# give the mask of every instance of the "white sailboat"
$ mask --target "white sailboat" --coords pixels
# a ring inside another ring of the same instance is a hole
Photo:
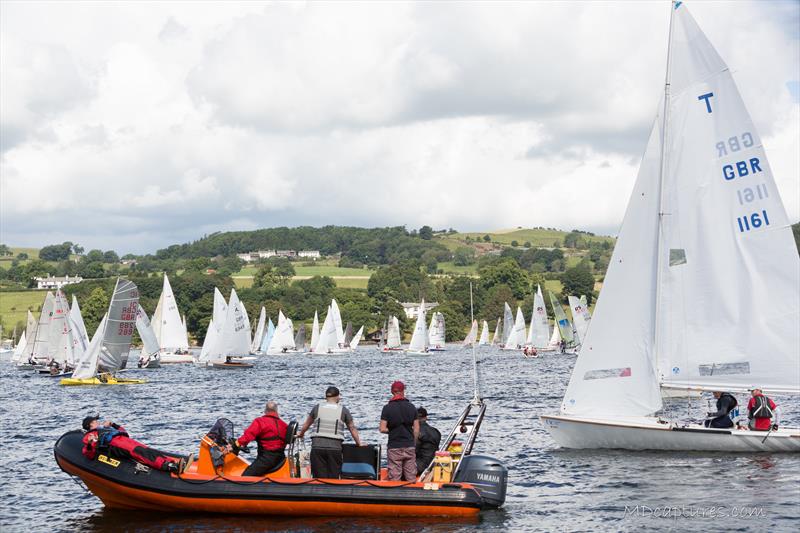
[[[382,349],[383,352],[402,351],[402,344],[400,332],[399,321],[396,316],[390,316],[387,325],[387,335],[385,343]]]
[[[162,290],[153,319],[152,326],[160,347],[160,357],[161,363],[190,363],[194,360],[189,351],[189,345],[185,325],[181,317],[168,277],[165,272],[163,278]]]
[[[75,364],[74,349],[74,342],[72,326],[69,316],[70,311],[66,297],[60,289],[54,294],[53,307],[49,323],[48,348],[47,357],[48,363],[47,368],[41,369],[40,373],[56,376],[69,376]]]
[[[332,299],[330,307],[330,311],[335,329],[337,337],[337,342],[338,348],[343,348],[348,347],[345,341],[345,334],[343,328],[342,319],[340,311],[337,303],[335,299]]]
[[[483,320],[481,332],[478,344],[481,346],[489,344],[489,332],[487,320]]]
[[[478,329],[478,325],[477,320],[473,320],[469,331],[462,343],[463,346],[471,346],[475,343],[477,339]]]
[[[502,331],[503,335],[502,340],[502,346],[504,346],[513,332],[515,321],[514,316],[512,310],[510,306],[507,302],[504,302],[503,327]]]
[[[32,344],[29,339],[30,351],[28,355],[28,361],[32,364],[43,364],[48,362],[50,327],[50,322],[53,311],[55,298],[52,292],[47,291],[37,324],[35,336],[34,336]]]
[[[537,290],[534,294],[533,305],[530,326],[528,336],[526,340],[526,345],[535,349],[537,354],[548,351],[554,351],[558,346],[551,346],[549,342],[551,333],[549,326],[549,322],[541,289],[541,286],[537,286]],[[560,336],[556,341],[560,344]]]
[[[73,294],[72,302],[70,307],[69,318],[72,324],[73,333],[74,339],[73,348],[76,361],[79,360],[83,353],[88,348],[90,341],[77,298]]]
[[[120,378],[114,374],[125,369],[130,351],[131,338],[134,330],[138,306],[139,290],[133,282],[118,278],[111,299],[108,309],[84,354],[78,362],[72,376],[60,379],[60,385],[110,385],[144,383],[144,380]]]
[[[430,353],[428,346],[428,335],[426,321],[426,316],[424,299],[422,299],[415,326],[410,343],[405,352],[406,354],[417,355],[429,355]]]
[[[12,356],[12,360],[15,364],[17,369],[22,370],[31,370],[35,366],[30,362],[32,349],[32,345],[36,336],[38,325],[37,319],[33,315],[29,309],[27,315],[26,330],[23,332],[25,339],[24,345],[21,341]]]
[[[333,354],[335,350],[339,349],[338,344],[336,328],[330,306],[329,305],[325,319],[321,328],[317,344],[313,353],[317,355]]]
[[[320,332],[320,327],[318,315],[317,311],[315,310],[314,318],[312,325],[312,333],[311,340],[309,348],[310,352],[314,352],[318,343]]]
[[[260,346],[265,332],[266,322],[266,310],[262,305],[260,312],[258,321],[251,345],[251,354],[261,354]]]
[[[156,368],[160,367],[160,348],[158,341],[152,328],[151,323],[146,313],[142,307],[138,305],[136,320],[136,328],[143,345],[137,365],[140,368]]]
[[[266,331],[261,342],[260,351],[262,354],[266,354],[275,332],[275,326],[271,319],[272,318],[268,318]]]
[[[568,299],[570,310],[573,320],[572,320],[577,338],[576,339],[576,345],[580,346],[585,338],[589,325],[590,319],[591,319],[588,308],[580,298],[573,296],[568,296]]]
[[[673,3],[663,107],[652,130],[587,337],[575,365],[559,415],[540,417],[556,442],[563,447],[754,452],[800,452],[800,428],[781,428],[767,432],[713,428],[661,420],[655,416],[662,408],[661,387],[689,390],[742,392],[755,385],[768,394],[800,394],[800,327],[800,264],[788,220],[760,140],[734,82],[731,73],[682,3]]]
[[[549,296],[554,313],[555,327],[559,329],[560,339],[566,343],[565,350],[573,354],[576,343],[573,324],[568,319],[559,301],[552,291],[549,291]]]
[[[225,369],[250,368],[254,365],[245,361],[250,350],[251,342],[249,328],[247,324],[246,312],[236,292],[233,288],[226,309],[225,321],[221,327],[211,320],[199,361],[205,362],[209,367]]]
[[[350,349],[353,351],[356,349],[363,335],[364,330],[364,326],[361,326],[357,331],[353,337],[349,344]]]
[[[431,319],[431,323],[429,331],[429,337],[428,342],[430,351],[445,351],[445,345],[446,343],[445,338],[446,334],[445,327],[445,320],[444,315],[440,312],[433,312]]]
[[[27,346],[27,342],[26,331],[23,331],[18,342],[13,351],[11,358],[11,362],[16,364],[20,361],[25,350]]]
[[[494,332],[492,338],[491,345],[496,346],[502,346],[501,325],[501,320],[502,319],[498,318]]]
[[[526,339],[526,328],[524,315],[520,307],[518,306],[514,323],[514,325],[510,334],[503,347],[504,350],[520,350],[522,349]]]
[[[275,331],[267,350],[267,355],[284,355],[290,352],[295,352],[296,348],[294,338],[294,333],[292,323],[280,310]]]

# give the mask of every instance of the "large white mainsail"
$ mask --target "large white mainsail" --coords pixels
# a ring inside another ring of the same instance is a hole
[[[59,288],[54,295],[53,310],[50,318],[49,329],[48,360],[56,362],[64,369],[66,365],[74,365],[73,346],[73,336],[71,324],[68,318],[69,312],[69,308],[66,297]]]
[[[388,349],[395,349],[400,348],[401,344],[401,337],[400,332],[399,321],[396,316],[391,316],[388,322],[388,328],[386,342],[385,347]]]
[[[212,317],[209,322],[209,323],[201,350],[197,360],[202,363],[208,363],[212,352],[219,336],[219,331],[217,327],[214,323],[214,319]]]
[[[318,315],[316,309],[315,312],[312,327],[312,332],[310,346],[310,351],[313,352],[315,351],[319,338],[320,334],[320,327]]]
[[[487,345],[489,342],[489,332],[487,320],[483,320],[481,332],[480,337],[478,344],[481,345]]]
[[[55,298],[52,292],[47,291],[37,324],[36,333],[31,344],[29,340],[30,351],[29,360],[34,360],[42,362],[47,360],[49,351],[50,321],[53,311]]]
[[[514,326],[511,333],[505,343],[504,349],[508,350],[521,349],[526,339],[526,329],[524,315],[520,307],[518,305]]]
[[[131,338],[134,330],[138,306],[139,291],[135,284],[131,281],[118,278],[110,301],[98,364],[98,368],[104,372],[114,372],[125,368],[130,350]]]
[[[146,313],[142,307],[138,304],[136,319],[136,325],[137,331],[143,343],[142,353],[140,359],[140,360],[144,359],[149,360],[149,358],[154,357],[160,350],[157,339],[151,325],[151,323]]]
[[[88,347],[81,358],[77,362],[76,367],[72,375],[72,379],[91,379],[96,375],[97,371],[99,357],[103,346],[103,340],[107,324],[108,315],[105,314],[96,330]]]
[[[11,362],[18,363],[22,358],[22,356],[26,350],[27,346],[27,338],[26,334],[27,330],[23,331],[17,344],[14,350],[11,358]]]
[[[314,353],[319,354],[325,354],[330,352],[338,347],[336,328],[330,306],[329,305],[325,319],[321,328],[320,334]]]
[[[332,299],[331,304],[331,310],[333,323],[336,330],[337,339],[337,343],[339,347],[345,347],[345,337],[344,332],[342,326],[342,319],[340,311],[337,303],[335,299]]]
[[[408,349],[411,352],[428,352],[428,337],[426,323],[426,316],[424,298],[420,305],[419,311],[416,322],[415,327]]]
[[[217,287],[215,287],[214,292],[213,306],[212,317],[215,324],[218,329],[221,329],[225,322],[227,314],[227,309],[228,305],[224,297]]]
[[[428,341],[431,348],[443,349],[446,343],[445,339],[446,335],[445,326],[445,320],[444,315],[440,312],[433,312],[431,320],[431,325],[429,331],[429,337]]]
[[[507,342],[513,331],[515,321],[514,316],[512,310],[510,306],[507,302],[504,302],[503,325],[502,334],[503,332],[502,343],[505,345]]]
[[[82,346],[82,351],[88,348],[90,341],[78,302],[77,298],[73,294],[69,316],[77,331],[75,333],[76,341],[76,345],[79,344]]]
[[[537,285],[537,290],[534,294],[530,328],[527,343],[537,349],[544,349],[548,347],[548,342],[550,335],[548,318],[544,301],[540,285]]]
[[[162,351],[185,351],[189,349],[188,341],[179,310],[166,272],[163,277],[163,284],[162,291],[155,315],[159,315],[157,325],[154,329]]]
[[[263,337],[265,332],[266,320],[266,310],[262,305],[260,312],[258,321],[251,345],[251,353],[255,353],[259,351]]]
[[[491,345],[497,345],[502,344],[501,329],[501,320],[502,319],[498,318],[494,332],[492,338]]]
[[[29,309],[27,312],[27,324],[25,332],[26,334],[26,345],[21,351],[20,357],[17,361],[24,365],[32,362],[33,344],[37,335],[38,323],[37,319],[33,315]]]
[[[574,328],[577,335],[576,343],[578,344],[582,343],[585,338],[589,325],[590,318],[588,309],[578,297],[572,296],[568,296],[569,307],[571,315],[572,315]]]

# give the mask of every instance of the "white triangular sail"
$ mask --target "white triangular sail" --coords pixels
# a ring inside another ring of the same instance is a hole
[[[464,346],[470,346],[475,343],[477,339],[478,324],[477,320],[473,320],[469,331],[462,344]]]
[[[274,335],[275,329],[274,323],[272,322],[271,318],[268,318],[267,323],[267,328],[260,346],[260,351],[263,353],[267,353],[269,346]]]
[[[489,342],[489,330],[487,320],[483,320],[482,327],[479,341],[478,345],[487,345]]]
[[[227,304],[225,299],[221,292],[215,286],[214,295],[212,317],[215,324],[218,329],[222,328],[226,320],[228,304]]]
[[[440,312],[433,312],[431,319],[431,325],[429,331],[429,346],[436,348],[444,348],[446,343],[445,339],[446,335],[445,326],[445,320],[444,315]]]
[[[554,313],[554,318],[557,326],[560,331],[561,338],[566,341],[567,344],[571,346],[575,344],[573,325],[569,320],[566,315],[561,304],[552,292],[549,292],[549,295]]]
[[[26,345],[21,351],[20,357],[18,361],[23,365],[32,361],[33,345],[37,334],[38,326],[38,322],[29,309],[27,312],[27,323],[25,332],[26,334]]]
[[[364,326],[361,326],[357,332],[355,334],[349,345],[350,349],[355,350],[357,347],[362,337],[364,329]]]
[[[505,345],[513,331],[515,322],[513,313],[511,308],[507,302],[504,302],[503,327],[503,344]]]
[[[254,334],[251,346],[251,353],[258,352],[264,335],[266,323],[266,310],[262,305],[260,312],[256,330]]]
[[[336,328],[330,306],[328,307],[325,319],[321,328],[320,335],[314,353],[321,354],[329,353],[329,352],[338,347],[337,335]]]
[[[103,340],[107,324],[108,317],[106,313],[103,317],[97,329],[94,334],[88,347],[81,358],[77,362],[76,367],[72,375],[72,379],[90,379],[96,376],[99,358],[103,345]]]
[[[78,301],[75,295],[73,295],[70,310],[70,316],[73,324],[76,326],[77,330],[76,337],[81,336],[80,343],[83,347],[83,350],[87,349],[90,342],[88,334]]]
[[[527,340],[527,344],[539,349],[544,349],[548,347],[548,342],[550,335],[548,318],[542,293],[541,286],[537,286],[537,290],[534,294],[533,305],[529,334]]]
[[[53,311],[55,298],[53,294],[48,291],[45,297],[37,324],[36,333],[32,343],[29,342],[31,352],[29,359],[43,361],[47,360],[49,352],[50,322]]]
[[[151,323],[144,309],[139,305],[137,310],[136,321],[136,325],[137,331],[143,343],[142,356],[151,357],[158,353],[160,350],[155,334],[152,329]]]
[[[64,368],[65,365],[74,363],[73,350],[73,336],[70,321],[68,320],[69,308],[67,298],[59,288],[54,295],[53,310],[50,319],[49,330],[48,360],[57,362]]]
[[[139,292],[135,284],[131,281],[118,278],[109,305],[98,366],[103,372],[114,372],[125,368],[130,350],[131,340],[134,329],[138,307]]]
[[[240,357],[249,353],[250,343],[250,337],[249,328],[246,323],[245,311],[234,288],[232,289],[228,303],[224,325],[218,331],[218,337],[214,340],[214,344],[209,348],[208,361],[213,363],[224,362],[227,357]]]
[[[23,331],[17,344],[12,355],[11,362],[15,363],[19,362],[22,358],[23,354],[27,347],[27,340],[26,331]]]
[[[492,338],[491,345],[498,345],[502,344],[501,320],[502,319],[498,318],[494,332]]]
[[[579,298],[574,296],[568,296],[568,300],[571,314],[572,315],[574,328],[577,336],[576,343],[578,344],[582,343],[588,329],[590,317],[587,309]]]
[[[209,322],[209,323],[199,357],[198,356],[198,361],[206,363],[210,360],[210,357],[219,336],[218,328],[214,323],[213,317]]]
[[[395,349],[401,347],[401,337],[400,332],[399,321],[396,316],[391,316],[388,322],[388,328],[386,342],[385,346],[389,349]]]
[[[518,305],[514,326],[511,333],[504,346],[504,349],[521,349],[526,340],[526,329],[524,315],[520,307]]]
[[[315,311],[312,327],[312,333],[310,347],[310,351],[315,351],[319,339],[320,333],[320,327],[318,315],[317,311]]]
[[[291,321],[285,317],[286,316],[280,311],[275,331],[267,350],[267,354],[274,355],[279,354],[284,352],[284,350],[294,350],[295,348],[293,326]]]
[[[414,330],[408,349],[409,351],[420,352],[428,351],[428,338],[426,320],[425,304],[423,299],[421,303]]]
[[[166,273],[163,278],[163,284],[161,296],[159,300],[160,312],[158,324],[154,331],[159,342],[159,345],[163,351],[186,351],[189,347],[185,329],[178,309],[176,300]]]
[[[800,263],[789,222],[761,140],[728,68],[684,6],[675,9],[670,71],[670,91],[661,212],[669,214],[661,218],[658,257],[655,360],[664,384],[701,387],[710,390],[744,390],[756,383],[766,390],[800,393]]]
[[[340,311],[337,303],[335,299],[332,299],[331,304],[331,310],[334,327],[336,328],[337,341],[338,347],[343,347],[345,344],[345,337],[344,332],[342,326],[342,319]]]

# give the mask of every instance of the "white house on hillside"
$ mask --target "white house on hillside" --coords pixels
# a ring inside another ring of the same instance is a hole
[[[410,319],[416,319],[420,311],[420,302],[401,302],[401,304],[407,317]],[[425,310],[426,312],[438,306],[438,302],[425,302]]]
[[[36,277],[32,278],[37,282],[37,289],[61,289],[64,285],[76,284],[81,282],[83,278],[78,276],[74,277],[67,276],[63,277],[51,277],[49,275],[45,277]]]

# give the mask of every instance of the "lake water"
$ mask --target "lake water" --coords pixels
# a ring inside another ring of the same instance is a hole
[[[424,358],[381,354],[368,346],[349,356],[261,357],[254,369],[246,371],[217,371],[181,364],[148,371],[130,371],[131,375],[145,375],[150,383],[124,387],[60,387],[55,380],[16,370],[7,362],[0,364],[0,394],[2,457],[2,486],[0,530],[9,531],[465,531],[477,529],[497,531],[682,530],[742,530],[796,531],[800,522],[800,456],[783,454],[739,455],[732,454],[601,451],[568,451],[556,449],[537,417],[541,414],[557,412],[575,357],[558,355],[526,360],[518,353],[481,349],[482,392],[489,406],[474,452],[491,455],[503,461],[510,471],[508,498],[503,509],[482,513],[477,521],[452,523],[441,519],[292,519],[109,511],[56,466],[51,448],[62,432],[79,427],[82,417],[99,411],[103,418],[123,423],[134,438],[163,449],[186,453],[196,451],[200,437],[221,415],[231,418],[238,433],[261,412],[266,399],[278,400],[282,418],[302,421],[329,384],[337,384],[365,442],[386,443],[377,430],[381,408],[388,399],[390,382],[403,379],[411,402],[428,409],[430,422],[445,434],[472,395],[471,353],[453,345],[450,351]],[[706,400],[675,401],[667,408],[676,418],[685,419],[706,413]],[[779,398],[785,424],[800,425],[800,402]]]

